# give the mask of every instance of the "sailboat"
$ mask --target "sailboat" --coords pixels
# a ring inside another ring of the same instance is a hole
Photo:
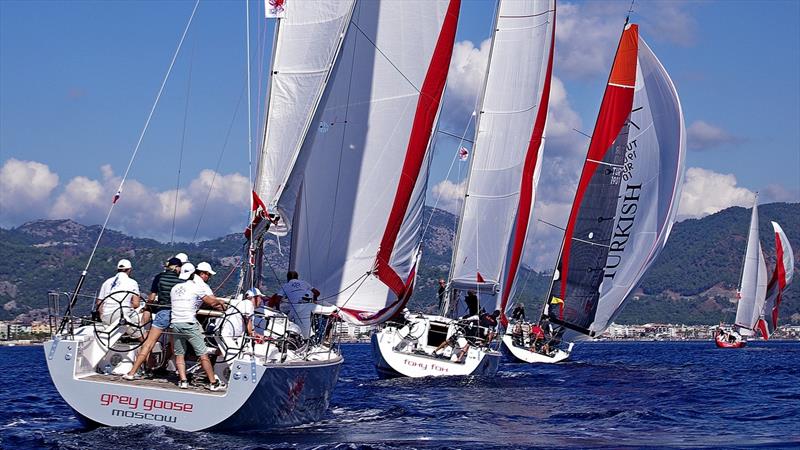
[[[413,288],[424,182],[417,179],[427,165],[425,150],[438,109],[454,41],[459,1],[322,1],[277,3],[269,11],[279,16],[274,38],[264,139],[254,191],[240,289],[260,285],[263,241],[271,234],[292,234],[290,267],[312,282],[343,319],[368,323],[391,315],[405,303]],[[266,323],[263,340],[238,339],[238,345],[216,333],[208,337],[223,351],[215,366],[216,376],[229,384],[225,391],[181,389],[171,383],[144,380],[122,381],[140,345],[122,338],[147,328],[136,320],[136,311],[120,305],[122,319],[118,323],[85,325],[73,312],[91,257],[55,336],[45,344],[48,368],[58,391],[84,423],[116,426],[132,424],[164,425],[186,431],[270,429],[320,420],[326,410],[343,360],[336,343],[315,334],[307,336],[281,312],[261,309],[261,317]],[[216,322],[231,320],[227,313]],[[121,185],[111,208],[121,196]],[[200,310],[213,317],[220,313]]]
[[[513,331],[504,338],[505,347],[516,361],[532,363],[556,363],[568,357],[575,342],[594,338],[602,333],[617,315],[645,272],[665,245],[674,221],[683,177],[686,146],[686,136],[682,111],[676,90],[665,69],[639,34],[639,26],[626,21],[614,60],[570,213],[548,296],[543,307],[537,330],[529,336]]]
[[[761,334],[764,340],[768,340],[771,335],[778,326],[778,315],[780,306],[784,292],[792,281],[794,270],[794,256],[792,248],[781,226],[776,222],[772,221],[775,238],[776,260],[772,275],[767,286],[766,298],[763,306],[760,312],[760,317],[757,324],[757,328]]]
[[[552,72],[555,20],[555,0],[510,1],[501,0],[497,6],[488,63],[481,97],[465,197],[460,214],[444,305],[438,315],[406,312],[401,319],[387,324],[372,336],[372,349],[377,371],[380,377],[412,377],[470,375],[493,376],[497,371],[501,356],[491,331],[480,327],[473,315],[480,310],[503,312],[516,287],[515,281],[527,235],[540,167]],[[462,302],[468,294],[474,301],[472,313],[467,313]]]
[[[721,325],[715,332],[715,343],[718,348],[743,348],[746,344],[746,338],[754,335],[756,326],[765,304],[768,280],[767,279],[767,269],[759,237],[759,225],[757,201],[758,196],[756,195],[752,210],[747,244],[739,287],[737,292],[738,302],[734,327],[728,328]]]

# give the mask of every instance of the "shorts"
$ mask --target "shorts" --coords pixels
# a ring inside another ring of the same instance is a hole
[[[175,331],[174,344],[174,351],[176,355],[182,356],[186,354],[186,344],[188,343],[198,357],[204,355],[207,350],[202,330],[198,322],[191,323],[173,323],[171,328]]]
[[[167,329],[170,325],[171,317],[171,309],[162,309],[155,312],[155,314],[151,326],[158,328],[163,331]]]

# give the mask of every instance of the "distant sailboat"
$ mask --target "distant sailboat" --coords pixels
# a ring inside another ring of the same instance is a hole
[[[519,361],[553,363],[567,359],[573,342],[598,337],[610,324],[666,243],[674,220],[682,184],[686,145],[686,136],[682,111],[676,89],[664,68],[639,34],[637,25],[626,23],[615,57],[571,210],[551,286],[539,325],[541,330],[536,348],[532,351],[528,342],[514,340],[513,331],[503,339],[506,346]]]
[[[475,293],[475,310],[503,311],[516,286],[515,281],[527,234],[539,175],[552,72],[555,18],[555,0],[535,0],[521,1],[501,0],[497,7],[489,59],[479,110],[472,153],[462,152],[463,157],[471,158],[466,191],[454,246],[446,303],[439,315],[406,314],[402,323],[390,323],[372,336],[373,354],[378,374],[385,377],[400,376],[495,375],[501,356],[485,329],[479,327],[475,317],[459,320],[467,311],[462,302],[469,290]]]
[[[746,346],[746,338],[754,335],[755,327],[765,303],[767,287],[767,269],[760,242],[758,229],[759,225],[757,199],[756,194],[752,210],[746,250],[738,292],[738,301],[737,312],[733,329],[724,329],[721,325],[715,334],[715,341],[718,348],[740,348]]]

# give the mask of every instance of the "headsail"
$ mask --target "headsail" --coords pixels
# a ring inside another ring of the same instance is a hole
[[[757,327],[766,341],[778,326],[778,315],[783,293],[792,280],[794,269],[794,254],[788,239],[779,224],[771,221],[775,235],[776,263],[771,277],[767,287],[766,298],[764,306],[760,312],[760,318]]]
[[[501,309],[503,321],[506,304],[513,294],[514,284],[528,231],[539,176],[552,72],[555,23],[555,0],[504,1],[500,0],[498,8],[484,88],[476,128],[472,158],[451,267],[451,286],[457,289],[478,291],[483,306],[488,310]]]
[[[763,253],[760,243],[758,228],[759,224],[757,202],[757,196],[752,211],[747,245],[739,291],[739,296],[735,324],[739,329],[740,334],[747,336],[752,336],[758,318],[764,305],[767,283],[767,271]]]
[[[348,24],[355,0],[316,0],[312,3],[295,1],[282,3],[281,17],[276,24],[264,135],[254,190],[257,198],[269,204],[276,202],[300,150],[301,145],[308,130],[339,50],[343,34]],[[282,220],[271,229],[285,232],[286,227]]]
[[[682,182],[686,144],[684,120],[676,89],[664,68],[638,33],[638,25],[628,24],[622,34],[569,217],[544,316],[565,330],[565,340],[575,340],[597,335],[606,329],[665,244],[673,224]]]
[[[408,300],[413,284],[420,240],[420,228],[427,175],[428,144],[441,99],[453,46],[460,4],[459,0],[427,1],[356,1],[340,52],[315,114],[311,131],[306,135],[295,163],[277,201],[278,211],[293,225],[290,267],[317,288],[328,301],[335,301],[348,321],[374,324],[390,317]]]

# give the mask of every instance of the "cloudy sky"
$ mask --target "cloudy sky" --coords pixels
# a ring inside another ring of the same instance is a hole
[[[9,227],[37,218],[71,218],[83,223],[101,223],[133,152],[192,9],[193,2],[44,2],[4,1],[0,3],[0,226]],[[701,217],[733,205],[749,206],[758,190],[760,202],[800,200],[800,1],[697,2],[672,0],[637,3],[632,18],[677,85],[685,114],[689,149],[686,178],[679,217]],[[241,2],[203,2],[199,8],[134,161],[124,191],[109,225],[134,235],[185,240],[213,237],[240,230],[245,225],[250,179],[245,71],[245,14]],[[558,6],[555,72],[540,191],[535,215],[556,224],[565,222],[589,139],[574,130],[591,133],[616,45],[630,1],[562,2]],[[486,66],[493,2],[474,0],[464,2],[444,105],[442,130],[471,137],[471,115]],[[438,137],[428,202],[456,212],[467,164],[456,162],[445,179],[459,143],[455,138]],[[269,63],[272,24],[256,17],[260,2],[252,2],[252,136],[257,136],[263,105],[264,74]],[[528,263],[546,268],[561,240],[558,231],[539,225]]]

